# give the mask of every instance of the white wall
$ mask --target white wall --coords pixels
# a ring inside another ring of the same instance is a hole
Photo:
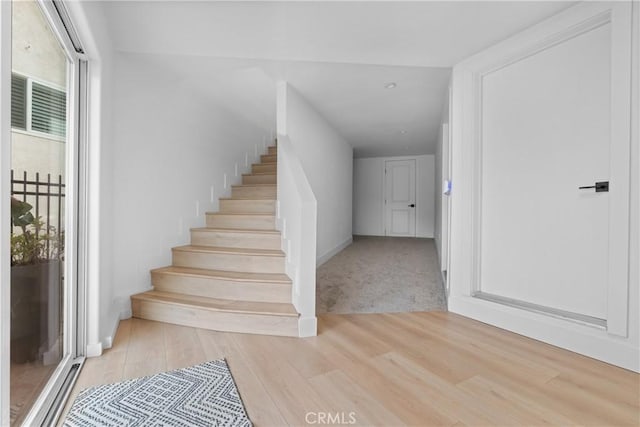
[[[205,212],[218,210],[218,197],[230,197],[231,185],[240,183],[242,173],[247,173],[260,154],[264,154],[271,130],[258,127],[225,109],[225,105],[235,102],[230,97],[214,99],[192,89],[191,83],[156,65],[156,55],[142,55],[118,53],[116,57],[116,76],[114,135],[113,203],[111,208],[114,230],[114,295],[124,308],[128,307],[130,295],[147,290],[151,287],[149,270],[171,264],[171,247],[190,242],[189,228],[204,226]],[[275,126],[275,101],[273,114]]]
[[[416,197],[416,237],[434,238],[435,214],[434,196],[435,190],[435,155],[416,156]]]
[[[438,143],[436,147],[436,152],[434,156],[434,182],[436,187],[434,191],[434,239],[438,258],[442,271],[442,188],[443,179],[442,136],[443,130],[441,125],[438,132]]]
[[[442,190],[443,180],[446,179],[443,175],[443,171],[444,167],[442,163],[443,161],[443,125],[449,125],[449,96],[447,96],[445,104],[443,106],[441,122],[438,133],[438,142],[436,146],[434,176],[435,174],[434,208],[435,212],[434,216],[435,220],[434,235],[435,243],[441,267],[444,269],[442,265],[442,230],[443,198],[448,196],[443,195]]]
[[[384,236],[384,164],[386,160],[416,159],[416,237],[434,238],[435,212],[434,200],[435,196],[435,155],[423,155],[409,157],[391,157],[359,158],[354,160],[353,208],[354,212],[353,231],[354,235],[361,235]]]
[[[353,175],[353,235],[359,235],[384,236],[384,222],[383,217],[384,187],[383,158],[354,158]]]
[[[317,202],[298,157],[286,133],[286,128],[282,126],[282,116],[286,114],[286,83],[280,82],[278,89],[278,183],[278,206],[277,227],[282,233],[282,249],[287,254],[285,265],[287,275],[292,279],[292,302],[300,315],[298,325],[299,336],[304,337],[317,335],[316,301],[316,252],[317,222]]]
[[[30,77],[36,78],[48,83],[52,83],[65,89],[67,85],[67,59],[61,45],[55,37],[40,7],[37,2],[19,1],[14,4],[12,8],[13,19],[12,38],[12,70]]]
[[[291,85],[287,85],[286,96],[286,132],[299,159],[317,201],[317,263],[321,264],[352,242],[352,192],[353,170],[353,148],[335,130]]]

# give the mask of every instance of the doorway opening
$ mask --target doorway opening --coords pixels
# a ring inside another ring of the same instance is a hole
[[[356,158],[354,162],[353,185],[353,243],[317,269],[316,294],[317,312],[348,313],[429,311],[446,309],[446,298],[438,261],[438,255],[434,232],[436,217],[436,155],[417,155],[413,156]]]

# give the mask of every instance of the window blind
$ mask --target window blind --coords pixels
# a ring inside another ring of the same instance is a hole
[[[26,130],[27,118],[26,120],[27,110],[27,79],[18,75],[12,74],[11,85],[11,127],[23,130]]]
[[[66,93],[62,91],[40,84],[36,82],[32,82],[32,100],[31,123],[31,129],[37,131],[63,137],[66,136]]]

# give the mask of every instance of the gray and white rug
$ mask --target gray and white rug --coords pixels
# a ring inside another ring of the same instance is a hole
[[[248,427],[252,425],[245,410],[228,366],[225,360],[216,360],[182,369],[108,385],[103,385],[87,389],[80,393],[70,410],[63,425],[67,427],[86,426],[163,426],[182,427],[237,426]]]

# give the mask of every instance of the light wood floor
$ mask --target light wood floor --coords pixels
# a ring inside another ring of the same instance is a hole
[[[330,314],[319,316],[319,337],[302,339],[215,332],[136,319],[121,322],[114,346],[100,357],[88,359],[72,394],[72,400],[83,388],[183,367],[223,357],[227,360],[251,419],[256,426],[306,425],[305,414],[319,412],[344,414],[344,422],[349,423],[352,411],[357,425],[395,426],[400,425],[591,425],[596,426],[639,425],[639,375],[610,365],[445,312],[420,313],[336,315]],[[316,414],[310,414],[306,421],[316,422]]]
[[[56,364],[47,365],[43,365],[41,361],[35,361],[18,364],[11,362],[10,369],[10,423],[13,425],[19,425],[23,420],[43,389],[56,367]]]

